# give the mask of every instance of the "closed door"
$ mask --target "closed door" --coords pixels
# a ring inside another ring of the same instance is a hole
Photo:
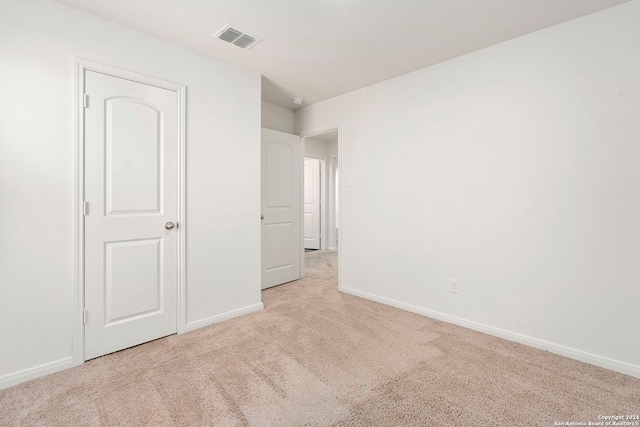
[[[301,235],[301,162],[302,164],[300,141],[298,136],[262,128],[262,289],[299,279],[301,275],[302,242]]]
[[[321,202],[320,198],[321,188],[321,169],[320,160],[315,158],[305,158],[304,163],[304,214],[303,218],[304,224],[304,245],[305,249],[320,249],[321,245]]]
[[[85,194],[86,205],[85,230],[85,353],[86,360],[175,333],[177,329],[177,259],[178,168],[179,140],[178,95],[173,91],[91,71],[85,71],[85,90],[89,102],[85,111]]]

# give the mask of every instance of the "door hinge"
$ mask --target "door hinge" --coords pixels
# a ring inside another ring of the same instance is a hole
[[[84,108],[88,108],[89,104],[89,95],[85,93],[83,97],[83,106]]]
[[[83,216],[84,216],[88,215],[89,207],[88,202],[84,201],[83,204],[82,210],[83,212]]]
[[[85,326],[88,322],[88,310],[84,309],[86,310],[83,310],[83,323]]]

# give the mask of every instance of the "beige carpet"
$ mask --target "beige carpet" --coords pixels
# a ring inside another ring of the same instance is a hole
[[[0,391],[0,425],[5,426],[451,426],[553,426],[555,422],[596,422],[599,415],[640,414],[640,380],[631,377],[337,292],[335,252],[315,252],[307,254],[307,278],[262,292],[266,310],[179,336],[172,336],[87,362],[83,366]]]

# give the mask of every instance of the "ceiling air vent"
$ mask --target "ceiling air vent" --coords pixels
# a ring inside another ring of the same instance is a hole
[[[233,28],[228,25],[226,25],[217,32],[214,36],[224,41],[244,49],[248,49],[259,43],[262,39],[255,36],[251,36],[237,29]]]

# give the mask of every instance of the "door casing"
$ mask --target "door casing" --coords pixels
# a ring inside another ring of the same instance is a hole
[[[84,224],[84,184],[85,180],[84,157],[84,105],[85,71],[93,71],[136,82],[159,87],[176,93],[178,100],[179,141],[178,178],[178,215],[177,220],[179,227],[175,230],[178,234],[177,277],[177,334],[186,332],[186,259],[185,248],[186,226],[185,222],[186,214],[185,196],[186,192],[186,86],[176,83],[140,74],[130,71],[80,58],[76,58],[75,95],[75,172],[74,211],[74,252],[75,267],[73,318],[73,364],[77,366],[84,364],[84,300],[85,272],[84,259],[85,245]]]

